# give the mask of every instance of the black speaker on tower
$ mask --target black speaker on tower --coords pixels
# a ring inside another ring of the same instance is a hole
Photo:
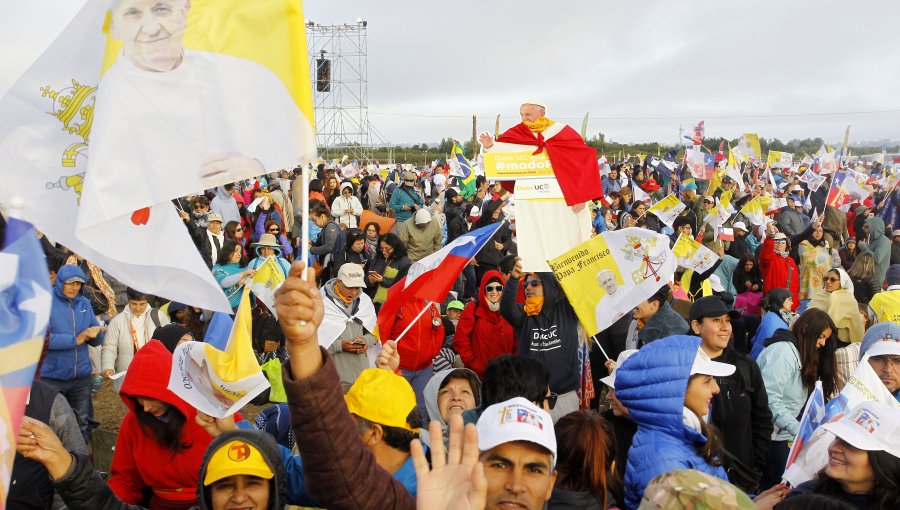
[[[319,92],[331,92],[331,60],[327,59],[323,57],[316,59],[316,90]]]

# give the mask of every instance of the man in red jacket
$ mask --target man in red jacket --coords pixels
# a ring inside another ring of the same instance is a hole
[[[414,389],[420,416],[427,416],[424,400],[424,389],[433,374],[433,358],[440,352],[445,336],[443,322],[437,305],[418,298],[414,298],[402,304],[397,313],[384,317],[379,317],[379,332],[383,340],[397,340],[398,350],[400,357],[400,368],[403,376]]]
[[[793,296],[793,310],[796,311],[800,303],[799,296],[799,271],[795,261],[789,256],[789,242],[787,236],[777,230],[774,223],[769,223],[767,227],[767,235],[759,253],[759,262],[764,284],[764,293],[776,288],[783,288],[789,290]]]

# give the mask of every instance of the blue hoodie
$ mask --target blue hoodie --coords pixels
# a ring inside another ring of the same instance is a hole
[[[616,370],[615,395],[630,412],[630,418],[639,426],[628,455],[625,479],[625,509],[637,509],[648,482],[658,475],[675,469],[695,469],[727,481],[727,474],[721,466],[712,466],[696,452],[696,447],[706,443],[706,437],[683,424],[684,401],[691,368],[701,343],[700,337],[677,335],[658,340],[643,347]]]
[[[77,266],[66,265],[59,269],[52,294],[51,311],[49,322],[50,339],[47,352],[42,365],[40,374],[42,379],[69,380],[88,377],[93,373],[87,345],[98,346],[102,344],[105,335],[101,332],[97,337],[79,345],[75,342],[78,334],[90,327],[99,325],[89,301],[81,292],[73,299],[66,298],[63,293],[64,282],[73,277],[80,277],[83,281],[87,280],[83,271]]]

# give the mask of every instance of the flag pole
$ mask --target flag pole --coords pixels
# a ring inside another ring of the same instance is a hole
[[[301,179],[302,193],[301,202],[302,206],[301,215],[301,259],[304,265],[308,265],[309,257],[309,217],[310,213],[309,208],[309,165],[307,164],[302,166]],[[308,281],[308,268],[302,272],[302,277],[303,281]],[[299,325],[305,325],[305,321],[301,320]]]
[[[394,341],[398,343],[412,327],[431,306],[433,302],[425,300],[426,305],[398,336]]]
[[[607,360],[610,360],[610,358],[603,348],[601,344],[599,342],[596,337],[596,335],[592,337],[596,345],[597,345],[601,352]]]

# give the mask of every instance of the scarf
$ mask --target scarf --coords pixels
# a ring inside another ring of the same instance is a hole
[[[335,294],[340,300],[346,304],[350,304],[353,300],[353,299],[345,297],[340,291],[338,286],[334,284],[334,290]]]
[[[107,313],[110,319],[118,313],[115,303],[115,293],[107,281],[106,281],[100,268],[90,262],[85,261],[94,282],[97,287],[101,292],[107,301]]]
[[[542,308],[544,301],[544,296],[536,297],[527,297],[525,301],[524,307],[524,311],[527,316],[534,316],[539,314]]]
[[[523,124],[533,133],[541,133],[554,124],[555,122],[545,117],[542,117],[533,122],[523,121]]]
[[[702,434],[702,428],[700,420],[695,413],[686,407],[683,407],[683,424],[688,428]]]

